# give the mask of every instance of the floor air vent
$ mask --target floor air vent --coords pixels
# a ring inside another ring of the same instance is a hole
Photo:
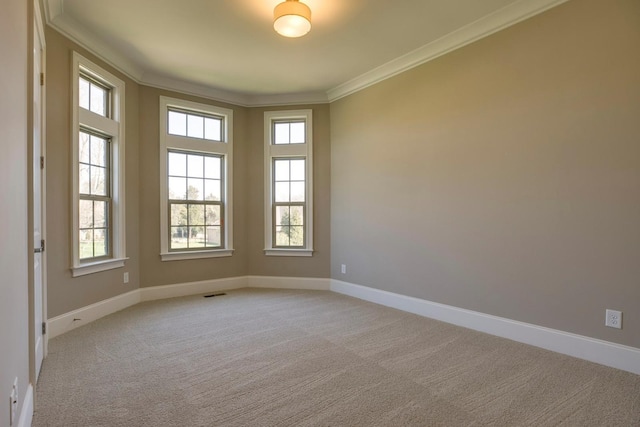
[[[226,295],[226,293],[213,293],[215,294],[204,295],[204,298],[210,298],[220,296]]]

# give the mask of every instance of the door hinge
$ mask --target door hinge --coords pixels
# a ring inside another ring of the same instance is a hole
[[[44,73],[40,73],[40,85],[43,86],[44,86]]]
[[[44,156],[41,156],[40,159],[40,168],[43,169],[44,169],[44,163],[45,161]]]
[[[42,335],[45,335],[46,333],[47,326],[46,322],[42,322]]]
[[[41,240],[41,251],[44,252],[45,250],[45,240],[43,240],[45,239]]]

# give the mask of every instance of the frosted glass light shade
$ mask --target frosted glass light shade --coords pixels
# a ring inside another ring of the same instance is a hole
[[[280,35],[293,38],[302,36],[309,32],[311,28],[311,11],[307,5],[296,0],[288,0],[277,5],[274,9],[274,28]]]

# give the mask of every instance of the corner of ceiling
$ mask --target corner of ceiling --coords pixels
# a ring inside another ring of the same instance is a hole
[[[327,91],[328,102],[332,102],[361,90],[413,68],[435,59],[450,52],[465,46],[568,1],[570,0],[520,0],[465,26],[417,49],[388,62]]]

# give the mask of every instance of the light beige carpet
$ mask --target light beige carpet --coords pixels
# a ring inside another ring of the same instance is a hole
[[[51,340],[37,389],[34,426],[485,426],[640,426],[640,376],[635,375],[328,292],[243,289],[216,298],[188,297],[140,304],[97,321]]]

